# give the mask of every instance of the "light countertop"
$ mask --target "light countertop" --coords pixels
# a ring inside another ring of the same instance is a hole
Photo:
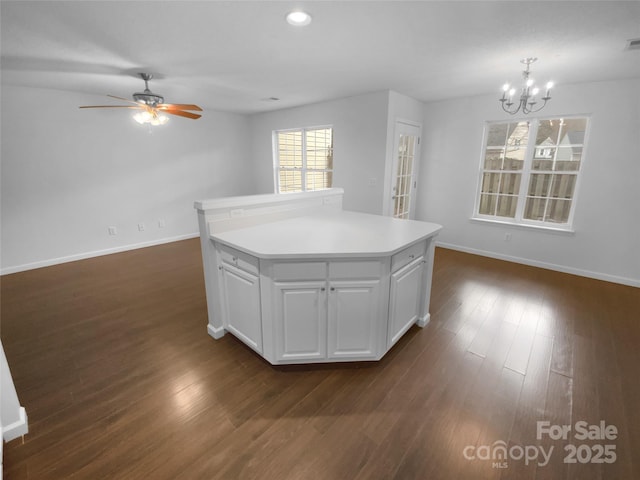
[[[437,224],[419,221],[395,219],[395,218],[348,211],[342,211],[317,215],[297,217],[214,234],[210,237],[216,241],[257,257],[266,259],[281,258],[354,257],[371,257],[392,255],[406,247],[437,234],[443,228]]]

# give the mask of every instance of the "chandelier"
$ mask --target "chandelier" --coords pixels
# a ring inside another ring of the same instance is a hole
[[[538,59],[534,57],[527,57],[520,61],[527,67],[521,72],[524,82],[521,88],[520,98],[514,100],[514,95],[517,91],[507,82],[502,88],[503,92],[502,96],[499,100],[504,111],[512,115],[522,111],[522,113],[527,114],[540,111],[551,98],[550,91],[553,86],[553,82],[546,83],[546,90],[545,95],[539,99],[545,102],[539,105],[537,97],[540,90],[535,84],[534,79],[530,78],[530,65]]]

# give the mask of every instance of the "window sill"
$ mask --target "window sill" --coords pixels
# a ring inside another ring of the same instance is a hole
[[[475,217],[471,217],[469,221],[500,226],[506,226],[520,228],[527,230],[535,230],[545,232],[569,235],[574,235],[576,231],[569,227],[564,228],[560,227],[556,227],[510,222],[484,218]]]

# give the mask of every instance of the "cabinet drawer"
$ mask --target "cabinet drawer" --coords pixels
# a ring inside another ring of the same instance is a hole
[[[224,262],[233,265],[242,270],[257,275],[259,274],[259,261],[257,258],[245,253],[224,245],[219,245],[219,251],[221,259]]]
[[[327,270],[327,266],[326,262],[284,262],[273,264],[272,277],[275,280],[323,280],[326,278]]]
[[[405,249],[399,252],[392,256],[391,263],[391,271],[394,272],[407,265],[414,260],[419,257],[425,255],[426,244],[425,240],[420,242]]]
[[[371,278],[376,279],[381,277],[381,262],[376,260],[372,260],[368,261],[333,261],[329,263],[329,279],[364,279]]]

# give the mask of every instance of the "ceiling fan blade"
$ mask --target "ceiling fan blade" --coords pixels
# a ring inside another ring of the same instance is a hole
[[[192,104],[158,104],[156,108],[163,110],[174,109],[184,110],[188,110],[203,111],[201,110],[203,109],[196,105]]]
[[[179,110],[166,109],[161,111],[168,114],[180,116],[192,119],[197,119],[201,117],[201,115]]]
[[[137,106],[121,105],[98,105],[94,106],[81,106],[78,108],[119,108],[138,109],[142,109],[145,107],[141,106]]]
[[[137,105],[139,105],[141,104],[132,100],[121,97],[116,96],[112,95],[107,95],[108,97],[120,100]]]

